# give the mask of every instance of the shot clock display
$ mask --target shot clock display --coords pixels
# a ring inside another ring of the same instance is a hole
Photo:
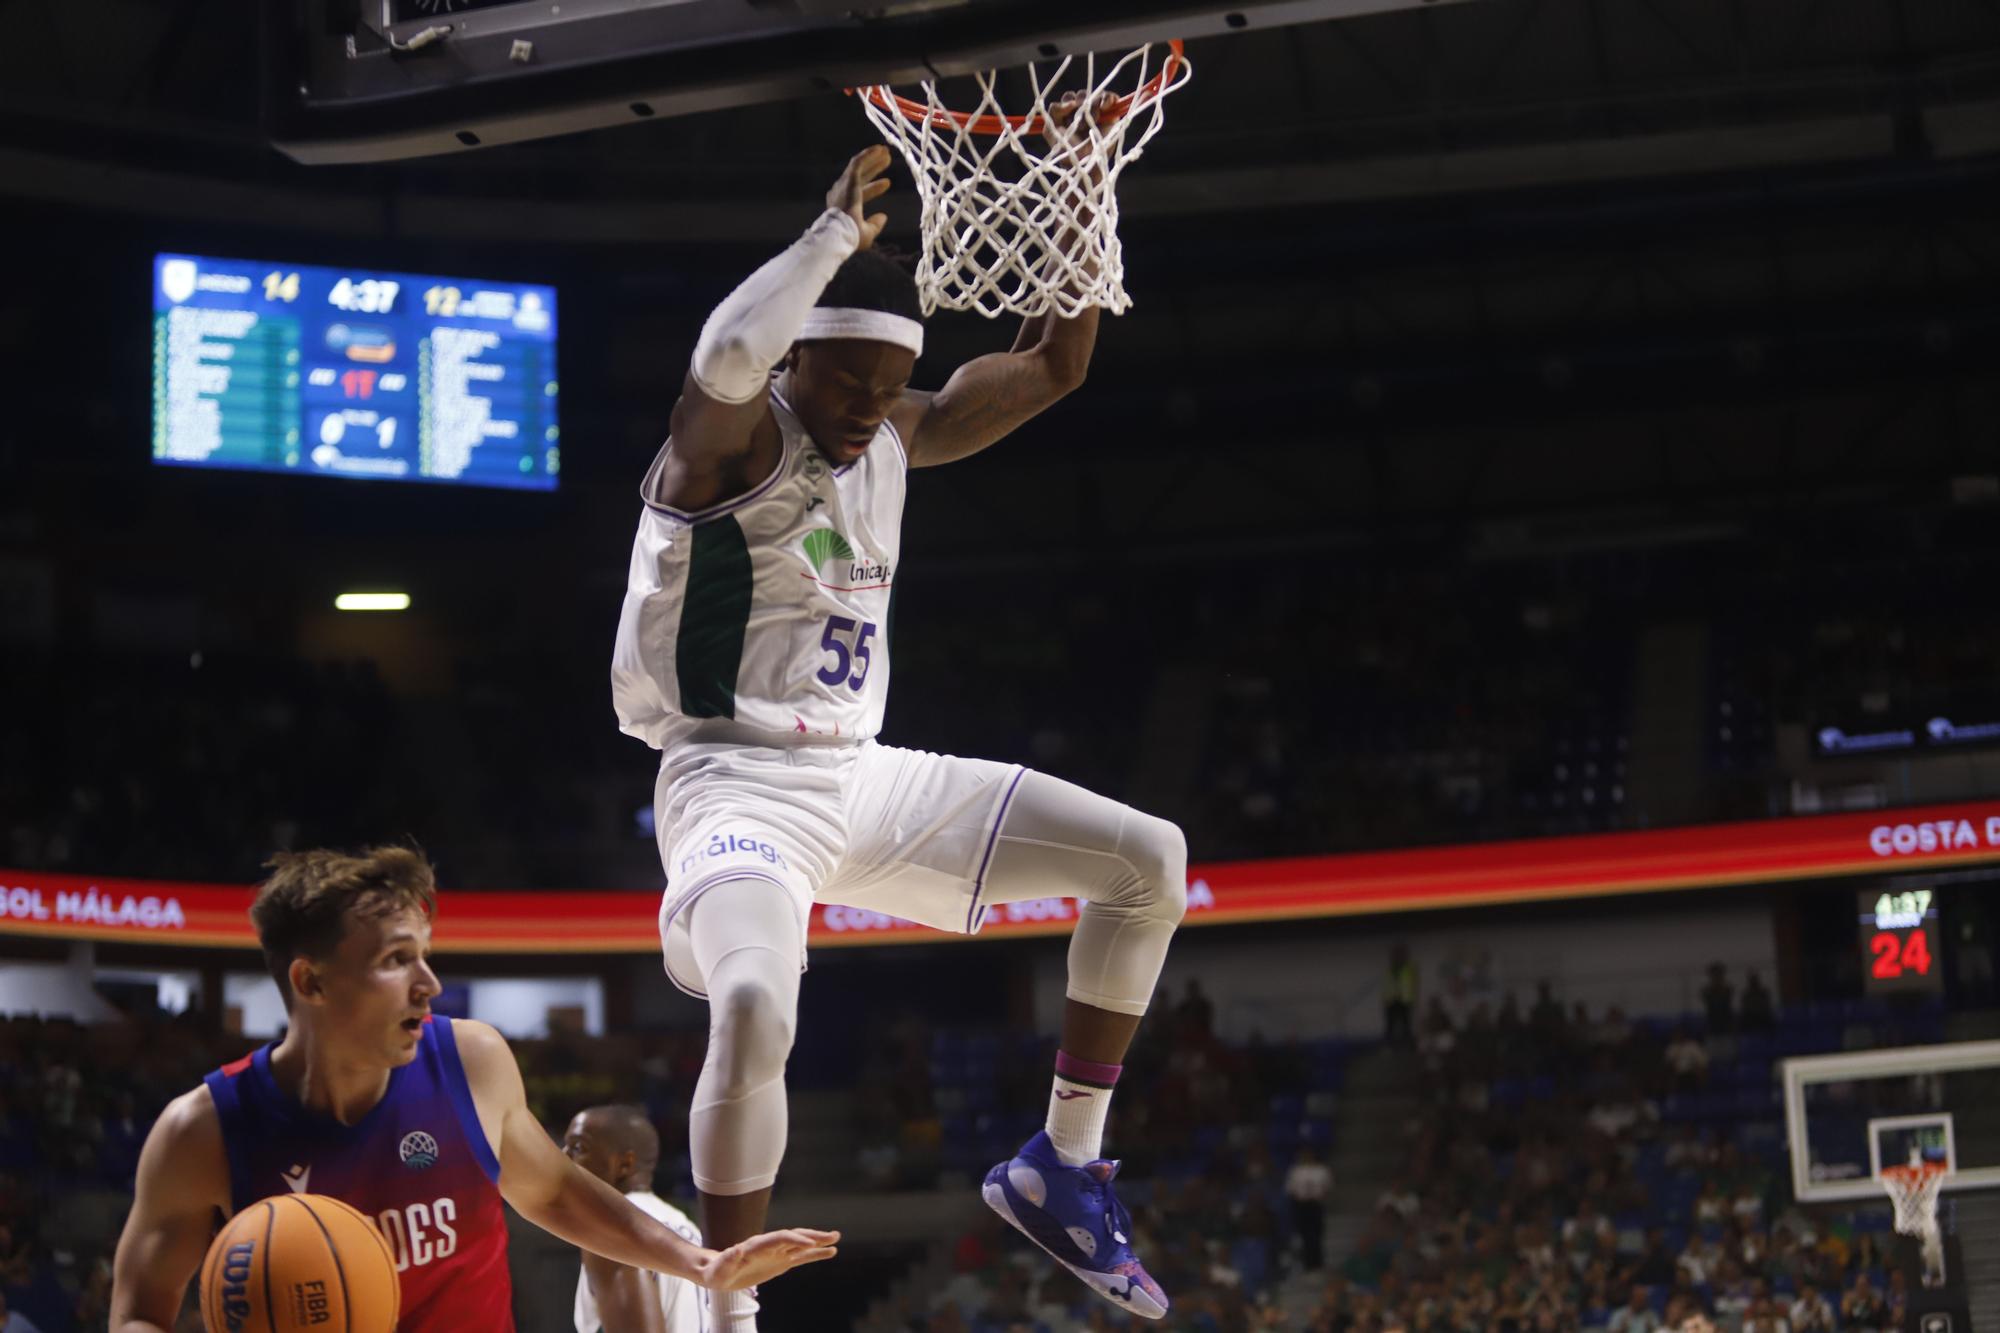
[[[550,287],[161,253],[155,258],[153,457],[161,464],[553,490],[559,469],[556,358],[556,295]]]
[[[1939,992],[1942,988],[1942,973],[1938,950],[1936,892],[1930,888],[1891,890],[1863,890],[1859,896],[1859,918],[1866,993],[1875,994],[1921,991]]]

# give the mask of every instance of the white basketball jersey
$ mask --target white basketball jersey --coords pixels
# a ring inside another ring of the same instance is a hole
[[[612,676],[614,702],[622,730],[663,750],[707,719],[725,719],[767,735],[770,745],[873,738],[881,728],[890,672],[887,633],[892,580],[898,558],[908,459],[901,440],[886,420],[861,458],[836,470],[814,445],[783,396],[784,375],[772,382],[771,402],[782,436],[782,452],[773,473],[741,497],[691,513],[654,503],[649,477],[615,646]]]
[[[701,1291],[684,1279],[655,1274],[666,1333],[705,1333],[706,1321]],[[701,1245],[701,1235],[691,1220],[673,1206],[649,1191],[626,1193],[628,1200],[694,1245]],[[617,1330],[604,1330],[598,1305],[586,1274],[580,1274],[573,1314],[577,1333],[621,1333]]]

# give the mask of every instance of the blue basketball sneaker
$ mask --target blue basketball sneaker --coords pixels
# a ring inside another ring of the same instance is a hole
[[[1065,1165],[1043,1131],[1029,1140],[1015,1157],[992,1168],[985,1177],[981,1195],[989,1207],[1108,1301],[1146,1319],[1161,1319],[1170,1307],[1166,1295],[1133,1254],[1128,1239],[1132,1229],[1129,1215],[1110,1186],[1120,1166],[1117,1161],[1097,1160],[1078,1168]]]

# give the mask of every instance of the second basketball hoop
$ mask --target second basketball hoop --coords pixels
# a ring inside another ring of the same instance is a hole
[[[916,276],[924,307],[974,311],[986,316],[1056,314],[1068,318],[1091,306],[1121,313],[1130,306],[1118,233],[1117,179],[1164,124],[1164,99],[1185,84],[1193,71],[1180,41],[1144,46],[1114,60],[1090,55],[1065,58],[1050,67],[1028,66],[1026,109],[1012,114],[1004,108],[995,70],[973,77],[978,99],[970,112],[949,109],[932,81],[921,84],[921,101],[880,85],[853,90],[871,119],[909,165],[921,203],[923,247]],[[1061,126],[1053,109],[1072,93],[1080,110]]]
[[[1881,1184],[1892,1200],[1895,1212],[1895,1231],[1917,1238],[1921,1242],[1925,1285],[1939,1285],[1945,1278],[1942,1234],[1937,1212],[1939,1191],[1950,1171],[1942,1160],[1928,1160],[1914,1154],[1910,1163],[1883,1166],[1880,1173]]]

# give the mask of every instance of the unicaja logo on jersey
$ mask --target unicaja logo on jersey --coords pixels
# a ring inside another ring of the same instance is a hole
[[[809,575],[825,586],[845,591],[888,584],[891,570],[888,565],[857,553],[847,539],[831,528],[820,528],[809,532],[802,541],[802,548],[813,572]]]
[[[404,1165],[411,1170],[423,1170],[435,1165],[438,1159],[438,1144],[432,1136],[422,1131],[413,1131],[403,1137],[399,1146],[399,1155]]]
[[[803,540],[803,548],[808,559],[817,573],[824,579],[840,571],[841,567],[854,559],[854,551],[845,538],[831,528],[821,528],[808,533]]]

